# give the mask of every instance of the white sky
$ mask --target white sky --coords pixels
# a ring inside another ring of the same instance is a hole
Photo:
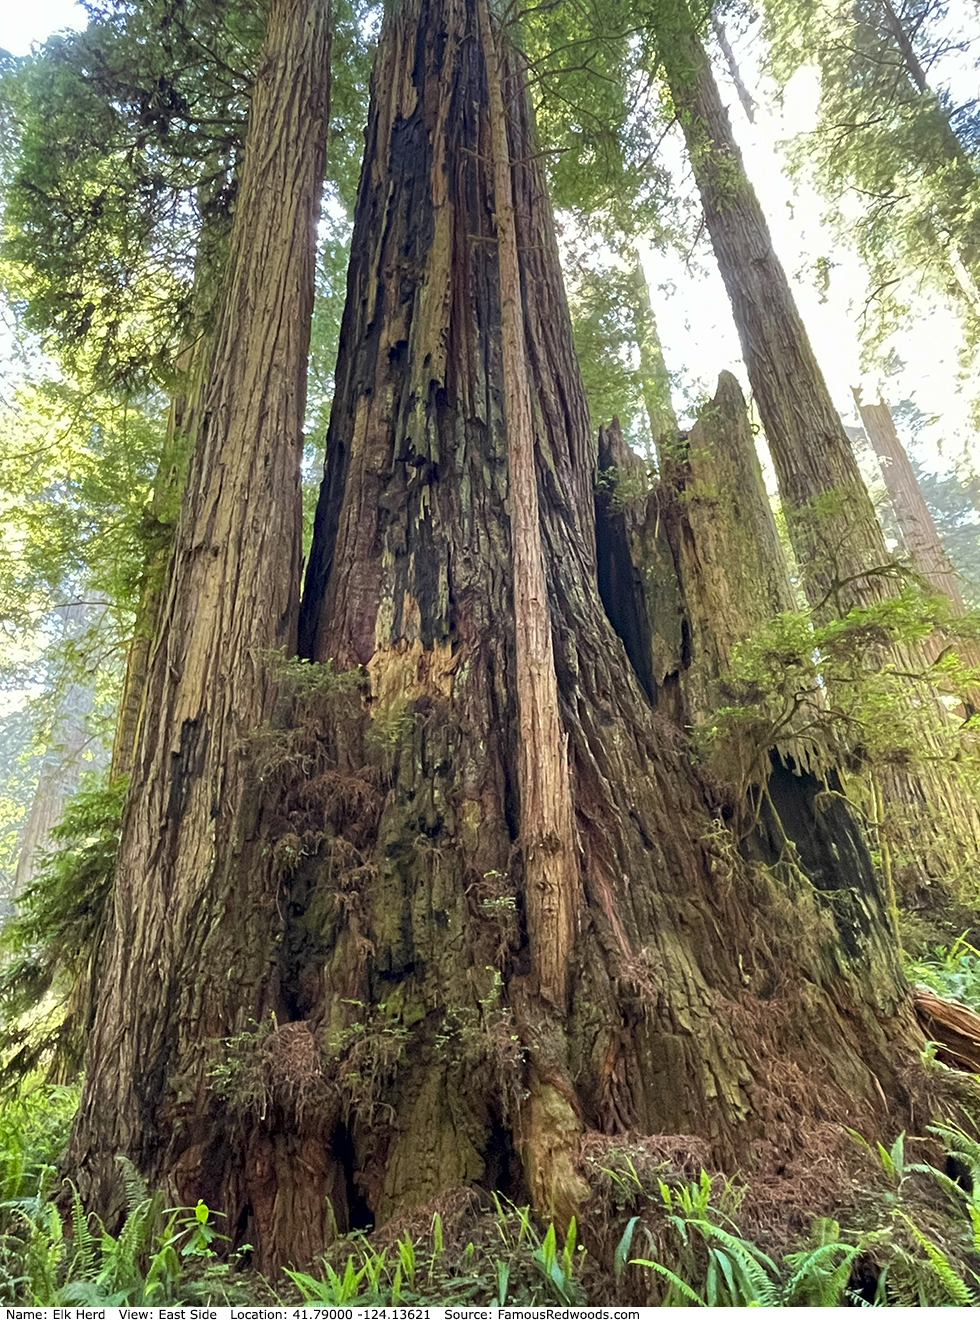
[[[80,28],[86,25],[86,16],[83,8],[69,0],[4,0],[0,7],[0,47],[17,56],[27,54],[33,42],[41,42],[54,33],[69,28]]]

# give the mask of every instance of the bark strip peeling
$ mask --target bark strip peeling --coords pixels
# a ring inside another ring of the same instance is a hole
[[[533,429],[509,149],[499,63],[486,0],[478,0],[478,15],[486,62],[493,162],[500,293],[501,341],[504,411],[508,441],[509,492],[516,637],[515,673],[520,733],[520,842],[523,850],[528,928],[532,965],[538,992],[556,1008],[564,1009],[567,1000],[568,966],[574,939],[574,924],[579,892],[573,809],[569,782],[567,737],[561,725],[541,539]]]

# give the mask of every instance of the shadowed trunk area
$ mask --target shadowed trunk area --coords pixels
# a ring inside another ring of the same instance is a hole
[[[741,699],[730,683],[729,668],[736,647],[796,603],[740,387],[731,373],[722,372],[714,398],[705,405],[694,428],[661,453],[660,481],[646,498],[617,498],[622,479],[642,472],[642,462],[626,446],[615,423],[599,432],[599,469],[606,477],[597,490],[596,512],[600,591],[609,617],[654,702],[698,735],[716,721],[718,710]],[[707,742],[698,773],[709,800],[734,833],[742,857],[784,876],[803,876],[821,893],[844,950],[857,959],[866,942],[876,943],[879,959],[888,962],[891,937],[870,857],[853,807],[843,796],[840,769],[842,753],[826,724],[822,695],[815,692],[797,707],[787,706],[774,723],[761,720],[735,735]]]

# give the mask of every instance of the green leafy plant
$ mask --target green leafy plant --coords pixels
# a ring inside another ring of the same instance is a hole
[[[673,1232],[678,1250],[677,1271],[652,1258],[632,1259],[633,1264],[652,1269],[668,1283],[663,1305],[698,1304],[702,1306],[775,1306],[779,1301],[778,1266],[760,1247],[719,1223],[729,1219],[712,1201],[713,1183],[703,1171],[698,1182],[672,1186],[662,1180],[657,1183],[667,1226]]]
[[[975,1010],[980,1010],[980,952],[962,935],[948,947],[940,945],[933,947],[931,954],[906,962],[906,975],[910,982],[922,984],[941,996],[961,1002]]]
[[[19,901],[16,915],[5,927],[0,938],[0,1059],[0,1082],[15,1082],[57,1053],[63,1077],[79,1069],[91,1006],[92,976],[104,933],[119,841],[126,784],[124,777],[108,784],[104,778],[90,778],[67,803],[61,820],[50,833],[55,846],[45,855],[36,876]],[[73,988],[72,1009],[68,1009],[68,997]]]
[[[492,1211],[481,1213],[474,1223],[474,1238],[465,1244],[446,1242],[442,1215],[434,1213],[428,1235],[412,1236],[406,1232],[391,1246],[375,1246],[365,1236],[357,1233],[340,1242],[324,1257],[317,1272],[288,1270],[285,1274],[305,1302],[332,1305],[384,1306],[429,1303],[464,1306],[485,1302],[496,1306],[553,1303],[576,1306],[586,1301],[579,1277],[586,1254],[578,1243],[577,1228],[572,1222],[562,1245],[552,1224],[541,1235],[528,1208],[516,1206],[494,1194]]]

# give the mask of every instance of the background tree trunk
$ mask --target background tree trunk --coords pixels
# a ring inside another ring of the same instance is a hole
[[[87,726],[95,701],[94,685],[90,680],[70,683],[60,700],[48,738],[48,747],[41,764],[37,785],[20,841],[11,895],[15,899],[22,894],[37,872],[41,855],[51,846],[50,831],[60,821],[66,800],[76,789],[84,766],[82,754],[88,749],[91,769],[104,766],[105,751],[99,740],[94,740]],[[67,638],[80,638],[93,624],[94,611],[90,604],[75,602],[57,609],[62,629]]]
[[[818,611],[828,607],[841,614],[852,604],[879,600],[889,592],[879,577],[867,573],[890,563],[873,507],[811,347],[788,282],[773,246],[765,216],[748,178],[706,54],[686,0],[674,0],[658,16],[659,53],[685,138],[713,247],[731,304],[751,385],[776,473],[793,545],[810,602]]]
[[[315,230],[323,174],[329,93],[329,15],[325,0],[273,0],[251,108],[245,160],[220,311],[150,672],[116,875],[114,927],[87,1064],[86,1085],[70,1145],[81,1188],[105,1214],[119,1206],[116,1153],[126,1153],[153,1184],[163,1183],[175,1200],[258,1211],[259,1195],[279,1180],[274,1216],[299,1221],[292,1231],[319,1243],[325,1212],[322,1196],[315,1209],[296,1204],[289,1185],[301,1176],[276,1154],[242,1154],[209,1086],[209,1070],[221,1056],[217,1041],[264,1017],[276,944],[278,886],[245,813],[246,761],[243,742],[270,714],[275,690],[271,648],[293,654],[298,603],[301,524],[300,479],[306,367],[314,284]],[[271,1211],[256,1236],[268,1246],[279,1232]]]
[[[947,555],[905,449],[897,433],[888,405],[881,399],[877,405],[861,403],[860,390],[853,390],[855,402],[879,463],[889,498],[893,507],[905,547],[917,572],[939,593],[948,597],[958,615],[965,612],[955,573]]]
[[[634,248],[631,254],[632,259],[631,280],[634,293],[632,312],[634,336],[638,350],[642,392],[654,446],[659,456],[665,443],[676,435],[678,429],[676,416],[672,403],[670,378],[664,357],[647,281],[638,251]]]
[[[911,1039],[904,991],[870,873],[847,952],[810,884],[744,864],[727,829],[714,818],[679,729],[651,711],[598,596],[593,493],[595,450],[573,353],[554,234],[517,58],[500,38],[541,526],[555,667],[576,815],[579,896],[567,1016],[536,993],[522,856],[511,516],[491,122],[475,0],[409,0],[388,12],[379,45],[324,476],[301,616],[301,652],[338,668],[365,668],[364,713],[329,713],[296,734],[323,777],[317,795],[289,785],[280,803],[284,829],[309,849],[286,873],[293,1014],[322,1041],[346,1114],[331,1155],[347,1163],[349,1217],[385,1219],[456,1184],[495,1185],[566,1217],[585,1193],[574,1164],[582,1129],[706,1134],[722,1160],[777,1160],[815,1117],[874,1116],[880,1100],[872,1070],[897,1098],[896,1052]],[[832,864],[838,889],[852,885],[842,863]]]
[[[685,138],[713,247],[731,302],[746,365],[776,473],[787,524],[806,594],[818,622],[896,596],[900,589],[874,509],[802,324],[786,277],[774,251],[765,216],[749,180],[687,0],[677,0],[657,13],[658,49]],[[933,764],[910,770],[900,765],[870,771],[884,786],[892,833],[911,875],[947,879],[956,874],[964,859],[980,855],[980,817],[975,794],[942,765],[948,753],[948,714],[929,685],[910,683],[909,702],[918,713],[922,751],[932,752]],[[929,649],[896,644],[880,653],[880,664],[893,663],[900,672],[921,672],[932,660]],[[938,798],[949,804],[949,822],[938,825],[929,805]],[[869,808],[868,817],[877,821],[880,813]],[[882,796],[877,791],[870,796],[881,806]]]

